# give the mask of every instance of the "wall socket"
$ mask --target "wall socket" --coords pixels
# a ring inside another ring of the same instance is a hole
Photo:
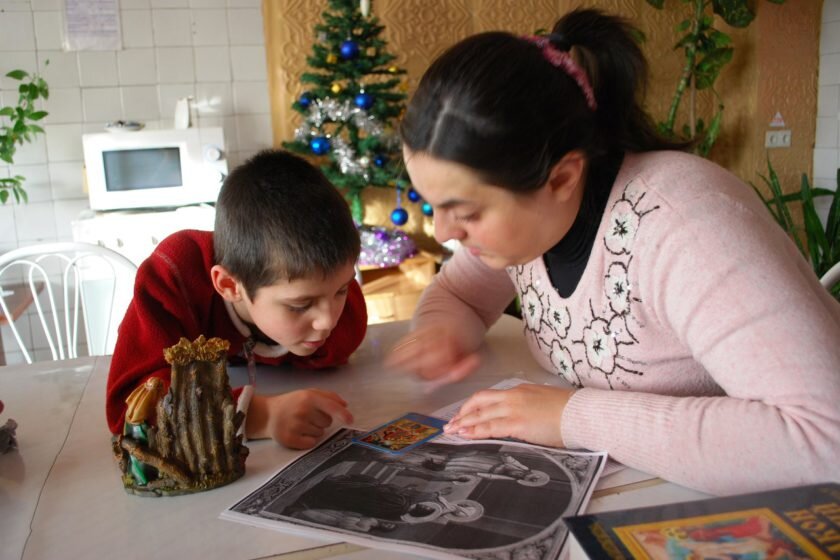
[[[791,147],[791,129],[785,129],[783,130],[771,130],[766,132],[765,139],[765,148],[776,148]]]

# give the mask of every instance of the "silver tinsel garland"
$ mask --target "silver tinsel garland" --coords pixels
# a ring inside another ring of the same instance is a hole
[[[403,230],[390,230],[382,227],[363,225],[359,227],[361,241],[361,252],[358,263],[363,266],[369,266],[386,267],[395,266],[417,253],[416,245]]]
[[[309,108],[308,116],[302,126],[295,129],[295,139],[300,142],[307,142],[312,138],[318,136],[331,136],[321,131],[322,126],[327,122],[342,123],[352,122],[359,130],[373,136],[382,136],[385,132],[383,126],[375,116],[368,114],[365,110],[355,106],[348,100],[341,102],[328,97],[321,99],[313,100]],[[361,175],[366,181],[370,179],[370,170],[371,158],[366,154],[358,158],[354,149],[341,137],[330,138],[337,163],[341,172],[346,175]],[[393,134],[382,140],[386,146],[392,147],[396,138]]]

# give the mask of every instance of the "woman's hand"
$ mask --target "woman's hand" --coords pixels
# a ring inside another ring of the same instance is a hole
[[[456,382],[466,377],[479,366],[480,358],[476,352],[466,351],[457,336],[456,328],[446,325],[423,326],[405,336],[395,345],[386,361],[387,366],[408,371],[426,380],[433,380],[436,386]]]
[[[470,397],[444,429],[446,433],[458,435],[470,439],[504,438],[510,437],[545,446],[564,447],[561,432],[561,417],[566,405],[575,390],[535,384],[523,384],[507,390],[487,390],[481,391]]]

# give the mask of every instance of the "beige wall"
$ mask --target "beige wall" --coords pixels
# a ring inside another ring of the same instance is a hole
[[[811,173],[815,129],[819,35],[822,0],[791,0],[780,6],[761,0],[756,2],[758,17],[747,30],[724,28],[734,39],[735,57],[717,83],[725,107],[723,133],[710,157],[747,181],[760,183],[757,173],[766,170],[764,135],[775,112],[780,111],[793,132],[791,149],[773,149],[770,156],[784,185],[789,189],[797,188],[801,172]],[[631,19],[648,36],[644,46],[651,68],[648,109],[658,121],[667,111],[680,69],[683,55],[672,48],[677,39],[675,25],[685,17],[685,4],[671,0],[663,11],[652,8],[643,0],[373,0],[373,12],[386,27],[384,35],[400,66],[407,70],[407,89],[412,91],[426,66],[447,46],[468,35],[485,30],[500,29],[529,34],[540,28],[550,28],[559,15],[576,6],[594,6]],[[275,144],[291,137],[299,119],[289,106],[302,91],[299,76],[306,68],[305,57],[311,53],[313,27],[326,3],[303,0],[264,0],[263,6]],[[393,193],[370,189],[366,214],[366,222],[388,224],[387,215],[395,204]],[[406,229],[411,233],[431,233],[431,222],[414,207]],[[709,92],[698,93],[699,111],[708,115],[716,102]]]

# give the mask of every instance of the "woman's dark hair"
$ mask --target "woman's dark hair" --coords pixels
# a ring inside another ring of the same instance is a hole
[[[279,150],[264,150],[233,170],[224,183],[217,201],[214,237],[215,262],[223,266],[242,283],[249,297],[253,298],[258,288],[270,285],[282,279],[291,280],[321,273],[326,276],[340,267],[357,259],[360,252],[360,239],[345,199],[319,170],[298,156]]]
[[[583,150],[592,166],[608,154],[682,148],[686,146],[663,139],[641,105],[647,78],[647,63],[635,39],[636,30],[624,20],[592,9],[571,11],[557,22],[548,38],[554,48],[562,50],[572,49],[572,54],[588,77],[594,91],[597,109],[590,109],[580,86],[567,72],[548,61],[539,46],[523,38],[504,32],[481,33],[461,41],[442,54],[425,73],[401,123],[401,137],[410,150],[464,165],[476,171],[485,182],[514,191],[530,191],[538,188],[546,182],[553,166],[570,150]]]

